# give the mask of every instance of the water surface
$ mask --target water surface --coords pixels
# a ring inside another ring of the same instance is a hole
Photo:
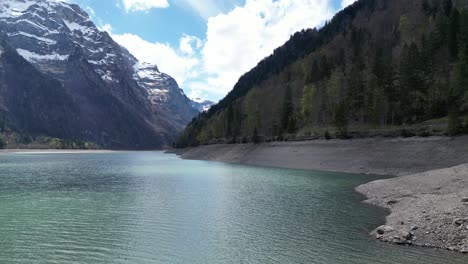
[[[363,197],[353,191],[353,187],[376,178],[371,176],[251,167],[210,162],[181,160],[175,156],[156,152],[124,152],[101,154],[0,154],[0,263],[121,264],[162,263],[304,263],[333,264],[400,263],[425,264],[468,263],[466,256],[438,250],[394,246],[375,241],[367,235],[371,229],[383,223],[385,211],[361,203]]]

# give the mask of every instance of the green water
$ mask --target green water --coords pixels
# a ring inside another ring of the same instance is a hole
[[[444,251],[409,247],[399,247],[377,242],[367,236],[370,230],[383,222],[386,212],[360,203],[362,197],[353,191],[353,187],[376,178],[369,176],[249,167],[208,162],[181,160],[174,156],[155,152],[130,152],[105,154],[0,154],[0,264],[19,263],[101,264],[178,263],[318,263],[322,264],[409,263],[468,263],[468,257]]]

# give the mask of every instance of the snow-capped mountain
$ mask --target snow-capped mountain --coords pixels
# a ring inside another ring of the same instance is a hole
[[[192,107],[196,109],[200,112],[204,112],[209,110],[215,103],[211,101],[199,98],[193,98],[191,99],[192,103]]]
[[[179,87],[174,79],[168,75],[160,72],[157,66],[140,62],[125,49],[116,43],[108,33],[100,31],[90,19],[89,15],[77,5],[55,0],[1,0],[0,5],[0,37],[3,48],[19,55],[36,68],[41,74],[58,81],[72,100],[78,110],[73,115],[78,117],[79,122],[71,127],[59,128],[55,136],[63,136],[96,141],[105,146],[116,147],[156,147],[169,144],[180,130],[189,122],[196,113],[192,107],[191,102]],[[6,111],[12,120],[21,119],[19,115],[15,116],[7,107]],[[0,99],[5,107],[8,103],[8,98],[2,98],[0,93]],[[26,131],[32,134],[38,134],[38,131]],[[70,129],[70,133],[63,132]]]

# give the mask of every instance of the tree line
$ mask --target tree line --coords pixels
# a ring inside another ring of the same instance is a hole
[[[259,141],[260,135],[266,138],[275,138],[303,133],[310,128],[333,126],[337,136],[347,138],[350,125],[357,126],[383,128],[415,124],[437,118],[447,118],[447,134],[458,134],[468,131],[468,12],[465,2],[458,6],[450,0],[428,0],[414,1],[410,4],[403,1],[393,1],[361,0],[338,14],[320,30],[308,30],[297,33],[271,56],[262,61],[255,69],[243,76],[228,96],[208,112],[195,118],[175,143],[176,147],[195,146],[221,140],[235,142]],[[396,17],[388,15],[379,27],[372,27],[375,12],[385,12],[392,5],[412,5],[412,8]],[[283,84],[277,95],[282,101],[271,105],[260,101],[268,88],[265,82],[272,78]],[[358,19],[368,19],[369,26],[352,22]]]

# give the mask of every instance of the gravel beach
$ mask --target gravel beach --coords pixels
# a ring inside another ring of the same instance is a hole
[[[357,191],[369,197],[366,202],[389,209],[391,213],[386,219],[386,224],[371,232],[378,239],[387,242],[439,248],[468,253],[468,163],[455,167],[430,171],[402,177],[376,181],[357,187]]]
[[[255,145],[251,144],[225,145],[211,145],[194,148],[170,150],[185,159],[206,160],[270,167],[341,172],[364,174],[368,174],[402,176],[430,170],[452,167],[468,162],[468,136],[454,138],[442,137],[418,138],[378,138],[347,140],[323,140],[292,142],[274,142]]]

